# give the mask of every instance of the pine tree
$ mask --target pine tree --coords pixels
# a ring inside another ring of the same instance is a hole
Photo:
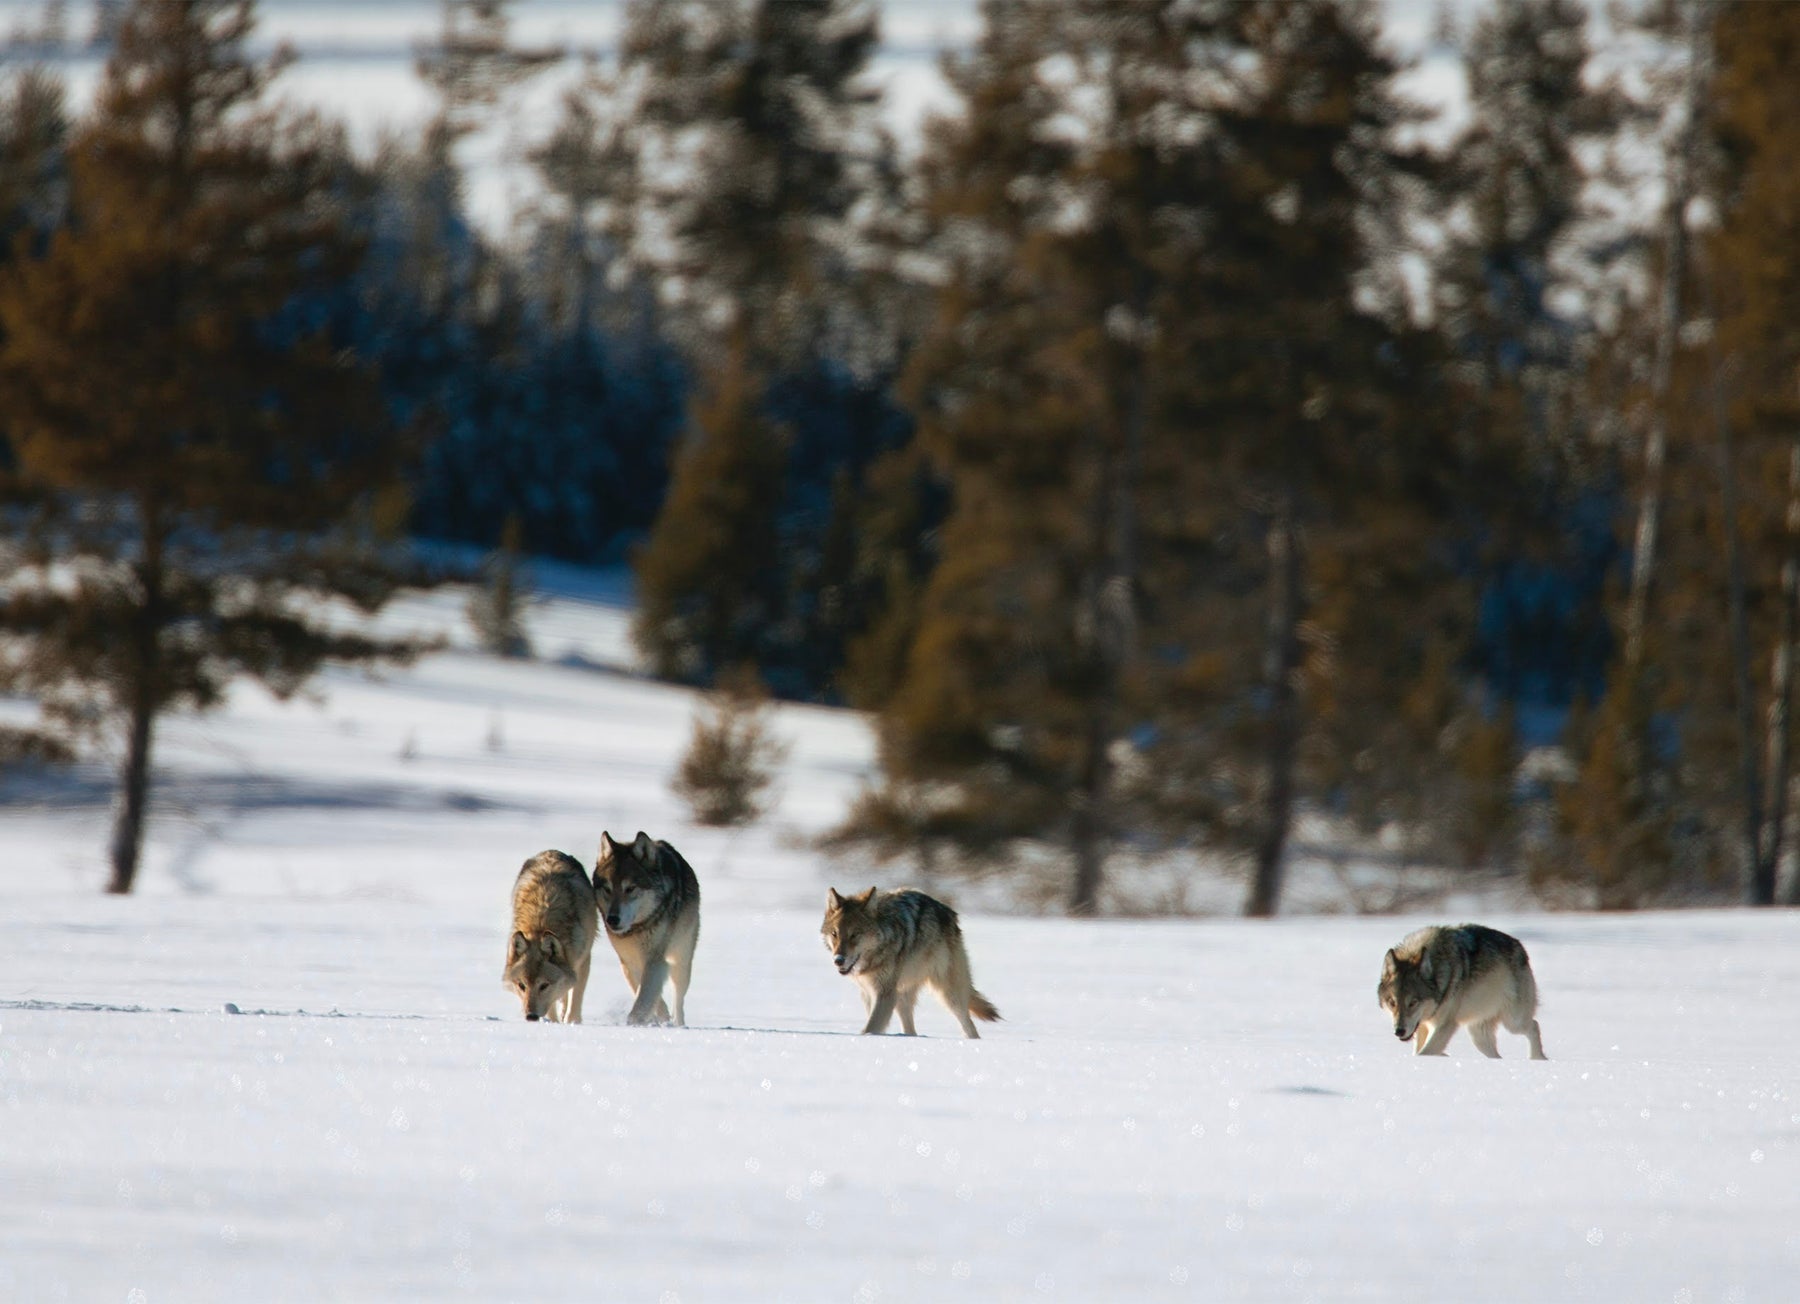
[[[1429,199],[1430,168],[1398,135],[1418,116],[1392,89],[1399,67],[1382,52],[1372,6],[1298,2],[1249,4],[1234,11],[1235,37],[1259,71],[1248,94],[1221,116],[1225,165],[1216,240],[1209,254],[1207,349],[1194,403],[1206,419],[1212,481],[1203,494],[1241,507],[1212,527],[1234,552],[1218,570],[1226,629],[1261,629],[1260,648],[1217,647],[1200,665],[1219,664],[1209,691],[1237,709],[1209,784],[1239,808],[1253,863],[1247,914],[1270,915],[1279,907],[1289,831],[1308,783],[1355,771],[1357,727],[1430,672],[1439,644],[1459,645],[1466,614],[1444,565],[1444,529],[1467,450],[1451,437],[1433,342],[1410,326],[1395,263],[1407,247],[1407,220]],[[1403,613],[1404,632],[1383,625],[1383,613]]]
[[[399,524],[394,488],[403,448],[386,421],[372,377],[318,328],[306,294],[348,276],[360,252],[340,227],[341,143],[320,124],[266,109],[259,101],[277,66],[247,57],[253,6],[240,0],[141,0],[125,13],[92,116],[70,148],[73,221],[43,252],[0,275],[0,408],[9,414],[20,476],[44,494],[41,563],[8,589],[0,623],[28,641],[21,673],[53,713],[119,722],[126,737],[108,890],[129,892],[137,872],[148,810],[155,722],[167,709],[216,706],[232,677],[243,672],[287,695],[326,660],[404,656],[412,647],[339,630],[316,615],[319,597],[337,597],[374,611],[402,578],[377,544],[379,530]]]
[[[755,673],[744,666],[722,673],[719,686],[708,696],[706,713],[696,715],[689,744],[670,783],[671,790],[688,805],[697,823],[715,827],[734,827],[757,821],[767,810],[776,769],[785,758],[788,748],[770,733],[768,723],[768,694]]]
[[[523,623],[523,613],[530,596],[521,572],[520,560],[522,532],[517,515],[509,518],[502,532],[500,545],[485,559],[479,584],[471,591],[466,606],[466,613],[482,649],[495,655],[508,658],[525,658],[531,656],[531,645]]]
[[[672,0],[634,0],[627,13],[614,112],[629,113],[636,157],[634,211],[625,222],[638,263],[655,267],[663,289],[669,324],[684,344],[701,395],[673,464],[668,502],[637,560],[642,605],[638,638],[656,666],[702,677],[750,655],[784,691],[819,692],[835,668],[809,665],[818,557],[829,514],[793,500],[810,468],[788,462],[811,425],[783,414],[779,385],[796,392],[790,379],[829,376],[834,361],[859,348],[855,287],[861,255],[857,201],[870,187],[882,137],[875,119],[877,92],[863,77],[878,36],[876,8],[862,0],[739,0],[701,7]],[[755,488],[715,484],[721,466],[755,467]],[[746,585],[729,582],[747,562],[768,567]],[[722,573],[694,562],[705,549],[726,562]],[[813,485],[828,494],[831,470]]]
[[[0,269],[44,240],[65,220],[67,195],[66,117],[62,82],[42,64],[25,63],[0,82]],[[0,574],[10,575],[27,561],[30,545],[28,537],[8,537],[42,507],[42,493],[19,479],[4,412],[0,414],[0,522]],[[13,763],[58,762],[74,759],[69,744],[40,721],[30,726],[0,725],[0,770]],[[0,656],[0,692],[18,687],[9,658]]]
[[[66,200],[66,139],[68,132],[64,89],[58,77],[40,65],[26,65],[0,83],[0,259],[9,258],[14,243],[23,232],[42,236],[62,222]]]
[[[436,97],[436,109],[417,145],[408,158],[391,160],[389,170],[402,166],[413,174],[417,208],[427,221],[462,212],[463,178],[455,157],[458,145],[480,128],[508,92],[563,56],[557,48],[526,49],[515,46],[510,40],[510,0],[440,0],[440,31],[434,40],[420,44],[415,53],[415,71]],[[441,310],[477,299],[486,286],[479,284],[485,269],[478,245],[469,250],[470,241],[432,239],[428,229],[415,244],[416,256],[463,253],[420,268],[428,303]]]
[[[912,839],[986,858],[1019,839],[1047,839],[1068,850],[1070,910],[1097,909],[1109,850],[1123,838],[1222,842],[1261,859],[1257,909],[1274,909],[1284,842],[1300,796],[1301,767],[1348,728],[1341,702],[1427,662],[1426,630],[1348,671],[1328,654],[1355,641],[1359,598],[1403,589],[1445,606],[1426,522],[1449,468],[1428,341],[1406,332],[1374,232],[1397,240],[1413,160],[1390,142],[1408,115],[1385,88],[1394,69],[1376,53],[1371,11],[1329,4],[1064,6],[989,3],[978,47],[951,71],[965,110],[931,132],[921,170],[944,270],[936,314],[908,375],[923,448],[954,500],[901,679],[881,714],[882,783],[859,806],[857,820],[879,849]]]
[[[1443,702],[1446,728],[1466,744],[1463,761],[1417,774],[1410,795],[1427,808],[1483,814],[1456,841],[1489,857],[1504,849],[1511,813],[1511,748],[1498,706],[1563,709],[1602,672],[1608,644],[1603,580],[1618,548],[1613,537],[1586,524],[1610,491],[1611,465],[1595,455],[1594,419],[1583,398],[1592,326],[1582,309],[1598,269],[1585,248],[1592,226],[1582,149],[1605,141],[1617,122],[1611,97],[1589,85],[1588,10],[1571,0],[1503,0],[1479,16],[1462,44],[1471,104],[1470,122],[1449,150],[1445,246],[1435,265],[1435,307],[1447,344],[1458,413],[1480,471],[1466,505],[1475,525],[1465,549],[1481,586],[1482,628],[1470,631],[1471,665],[1440,668],[1444,684],[1473,670],[1486,695]]]
[[[633,638],[657,675],[685,682],[707,683],[726,665],[759,663],[778,610],[780,579],[777,554],[776,515],[784,485],[786,436],[759,408],[761,385],[740,352],[711,373],[708,392],[694,406],[688,442],[679,453],[668,497],[635,564],[640,597]]]
[[[677,0],[632,0],[621,45],[621,77],[634,88],[630,105],[644,149],[659,151],[667,165],[654,174],[639,166],[645,210],[636,228],[652,221],[667,231],[663,251],[651,254],[670,296],[681,306],[694,347],[712,349],[735,338],[750,350],[750,364],[766,375],[821,351],[829,317],[824,287],[847,276],[855,243],[854,206],[865,186],[879,94],[864,76],[878,41],[878,12],[864,0],[730,0],[700,7]]]
[[[1791,165],[1800,137],[1800,9],[1733,2],[1717,7],[1712,28],[1714,59],[1708,119],[1722,151],[1719,225],[1707,244],[1708,307],[1715,320],[1712,385],[1718,398],[1722,487],[1720,531],[1741,550],[1740,604],[1731,618],[1745,622],[1735,675],[1745,828],[1746,901],[1763,906],[1777,900],[1779,869],[1788,852],[1795,644],[1800,635],[1800,256],[1800,184]],[[1790,876],[1783,899],[1800,905],[1799,873]],[[1767,683],[1766,695],[1754,691],[1758,679]]]
[[[1051,839],[1069,852],[1068,908],[1079,915],[1098,909],[1110,847],[1132,829],[1118,758],[1147,712],[1145,605],[1161,595],[1180,493],[1182,422],[1170,404],[1194,366],[1193,271],[1207,217],[1206,105],[1191,60],[1214,24],[1176,5],[984,5],[981,42],[950,70],[965,110],[933,127],[922,168],[927,208],[947,276],[907,377],[922,448],[954,499],[903,666],[882,707],[883,780],[852,820],[879,847],[902,835],[980,856],[1022,838]],[[1094,128],[1085,141],[1055,126],[1083,93]],[[1044,75],[1064,62],[1067,83]]]
[[[562,57],[560,48],[521,48],[510,42],[510,0],[440,0],[440,30],[436,39],[419,47],[415,61],[416,72],[439,97],[438,129],[452,144],[475,129],[506,93]]]
[[[610,299],[622,301],[625,314],[612,313],[628,331],[649,334],[656,329],[651,293],[633,282],[628,256],[632,238],[631,220],[641,205],[639,159],[631,144],[628,124],[608,111],[624,95],[617,82],[590,65],[581,80],[564,93],[559,117],[551,132],[529,155],[550,199],[539,219],[539,242],[546,250],[542,297],[548,302],[552,319],[565,326],[592,326],[597,308]]]
[[[1711,134],[1705,124],[1711,41],[1709,0],[1683,0],[1643,10],[1637,36],[1660,56],[1632,87],[1612,89],[1624,125],[1651,134],[1664,200],[1650,225],[1629,234],[1636,257],[1629,266],[1649,294],[1629,303],[1597,345],[1617,380],[1595,369],[1615,409],[1621,474],[1633,497],[1628,516],[1616,526],[1629,564],[1616,621],[1618,637],[1599,704],[1567,743],[1579,760],[1579,772],[1560,802],[1571,853],[1563,867],[1605,909],[1635,908],[1670,892],[1712,890],[1719,879],[1725,845],[1719,820],[1718,755],[1730,709],[1731,657],[1715,662],[1726,570],[1703,537],[1707,493],[1717,491],[1715,434],[1702,435],[1706,371],[1689,325],[1705,315],[1692,229],[1694,197],[1710,193],[1713,167]]]

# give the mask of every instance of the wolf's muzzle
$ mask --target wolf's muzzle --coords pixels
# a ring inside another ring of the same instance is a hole
[[[526,1021],[531,1021],[535,1022],[540,1020],[540,1014],[528,1012],[525,1016]]]
[[[842,975],[848,975],[851,971],[853,964],[848,958],[843,955],[839,954],[833,956],[833,962],[838,972]]]

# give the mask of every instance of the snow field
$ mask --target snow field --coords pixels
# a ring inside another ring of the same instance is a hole
[[[1415,920],[1091,924],[979,917],[966,922],[977,981],[1007,1017],[967,1043],[941,1008],[921,1003],[921,1038],[862,1038],[855,986],[830,970],[812,911],[723,906],[706,912],[687,1030],[621,1028],[627,988],[607,954],[597,956],[586,1026],[525,1025],[498,979],[505,934],[505,866],[481,911],[402,902],[9,896],[0,931],[0,1297],[25,1300],[400,1299],[814,1300],[1001,1299],[1383,1300],[1438,1289],[1472,1300],[1782,1300],[1800,1256],[1799,919],[1745,914],[1502,920],[1528,942],[1542,982],[1548,1063],[1525,1062],[1523,1039],[1502,1036],[1502,1062],[1480,1060],[1461,1036],[1446,1059],[1418,1060],[1394,1041],[1372,994],[1381,952]]]
[[[454,590],[399,604],[386,624],[449,634],[449,649],[378,677],[331,672],[309,698],[283,704],[244,686],[218,716],[167,721],[139,895],[101,897],[110,775],[8,780],[0,810],[0,1299],[160,1301],[525,1299],[622,1301],[1195,1300],[1739,1301],[1790,1300],[1800,1259],[1800,914],[1733,911],[1633,916],[1481,914],[1526,941],[1540,982],[1548,1063],[1526,1062],[1524,1040],[1501,1034],[1502,1062],[1485,1061],[1459,1035],[1446,1059],[1417,1060],[1395,1040],[1373,994],[1383,950],[1418,924],[1463,915],[1080,923],[964,912],[976,982],[1006,1016],[970,1043],[927,997],[917,1038],[863,1039],[857,985],[834,974],[817,934],[826,886],[896,885],[904,875],[830,866],[806,842],[838,817],[871,762],[867,728],[851,713],[784,707],[774,727],[792,746],[771,819],[741,833],[693,829],[665,786],[692,719],[694,695],[625,674],[628,585],[537,567],[550,592],[530,613],[539,662],[500,662],[470,652]],[[704,917],[686,1030],[624,1028],[629,993],[602,941],[582,1026],[526,1025],[500,979],[512,876],[525,856],[555,845],[590,864],[600,829],[669,837],[700,873]]]

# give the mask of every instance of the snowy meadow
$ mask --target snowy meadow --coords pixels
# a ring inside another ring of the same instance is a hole
[[[741,834],[693,829],[666,787],[695,699],[624,673],[625,586],[568,572],[532,612],[538,661],[500,662],[469,650],[455,593],[407,603],[389,619],[452,633],[451,647],[404,672],[325,676],[309,699],[283,704],[245,688],[219,716],[170,723],[140,895],[101,897],[110,782],[103,769],[9,785],[0,824],[0,1298],[146,1301],[503,1298],[638,1300],[1386,1300],[1423,1292],[1474,1300],[1745,1301],[1790,1299],[1800,1242],[1800,917],[1782,913],[1487,916],[1526,941],[1539,978],[1548,1064],[1503,1033],[1499,1063],[1457,1038],[1447,1059],[1417,1060],[1395,1040],[1373,994],[1383,948],[1434,916],[1076,922],[969,910],[964,920],[977,982],[1006,1015],[974,1044],[927,998],[917,1039],[855,1037],[862,1006],[816,938],[825,886],[867,886],[806,848],[806,837],[835,820],[870,762],[866,730],[850,713],[784,708],[775,727],[791,744],[776,811]],[[642,827],[681,846],[702,878],[703,926],[686,1030],[622,1027],[629,993],[601,942],[584,1026],[526,1025],[500,979],[511,877],[525,855],[555,845],[590,863],[599,832]]]

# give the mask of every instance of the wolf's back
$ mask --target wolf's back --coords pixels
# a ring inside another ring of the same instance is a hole
[[[514,929],[529,935],[553,934],[577,943],[592,937],[596,929],[597,907],[592,886],[580,864],[564,853],[553,850],[542,852],[525,862],[516,880],[513,895]]]
[[[873,923],[884,937],[893,939],[903,952],[915,952],[939,943],[960,938],[960,924],[955,909],[917,889],[903,888],[877,895],[872,914]]]
[[[685,858],[669,841],[657,840],[658,864],[668,881],[668,896],[675,899],[683,906],[690,901],[697,902],[700,894],[697,875]]]

